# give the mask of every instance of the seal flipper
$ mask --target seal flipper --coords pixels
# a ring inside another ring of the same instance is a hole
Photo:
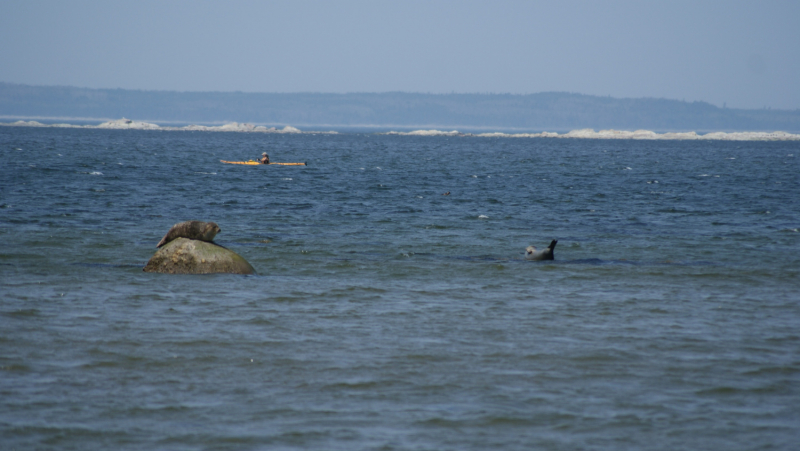
[[[554,249],[557,243],[557,240],[552,240],[549,246],[544,250],[543,259],[544,260],[554,260]]]
[[[554,260],[554,249],[557,243],[557,240],[552,240],[548,247],[542,251],[541,261],[542,260]]]

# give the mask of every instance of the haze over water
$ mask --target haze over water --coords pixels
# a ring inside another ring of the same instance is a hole
[[[794,449],[799,440],[800,324],[800,144],[796,142],[652,141],[425,136],[264,134],[0,127],[0,232],[4,245],[0,255],[0,442],[9,449],[407,449],[512,450],[535,449]],[[159,240],[173,223],[191,219],[214,221],[223,229],[215,241],[247,258],[259,275],[174,276],[141,272]],[[266,150],[274,161],[308,161],[307,167],[225,166],[218,161],[254,159]],[[525,262],[522,252],[529,245],[543,246],[558,238],[554,262]]]

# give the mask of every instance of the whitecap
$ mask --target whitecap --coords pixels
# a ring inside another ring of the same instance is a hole
[[[479,214],[478,219],[489,219],[489,217],[485,215],[480,215]]]
[[[91,175],[103,175],[103,173],[98,171],[94,171],[87,174]]]
[[[280,180],[289,181],[294,180],[291,178],[283,178]]]

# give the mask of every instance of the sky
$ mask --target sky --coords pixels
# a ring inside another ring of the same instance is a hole
[[[330,0],[255,1],[113,0],[5,0],[0,2],[0,81],[26,84],[150,90],[270,92],[348,92],[501,93],[524,94],[555,91],[624,98],[646,97],[705,102],[731,108],[800,109],[800,1],[635,0],[579,1],[457,0],[402,1]]]

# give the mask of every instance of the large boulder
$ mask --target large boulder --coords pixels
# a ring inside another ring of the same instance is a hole
[[[181,237],[169,242],[158,250],[143,269],[146,272],[153,272],[173,274],[199,274],[222,273],[245,274],[256,274],[254,268],[242,257],[234,252],[214,243],[190,239]]]

